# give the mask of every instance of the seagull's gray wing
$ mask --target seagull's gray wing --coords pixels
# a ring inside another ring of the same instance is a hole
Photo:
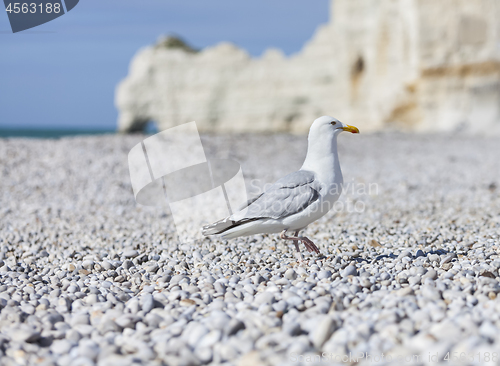
[[[319,199],[320,183],[316,180],[313,172],[303,170],[299,170],[280,179],[265,192],[253,200],[249,202],[248,207],[234,214],[230,219],[235,222],[263,218],[279,219],[301,212],[311,204]]]

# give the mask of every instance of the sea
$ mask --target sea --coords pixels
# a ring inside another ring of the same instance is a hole
[[[63,137],[69,136],[92,135],[115,134],[117,133],[116,129],[112,128],[89,129],[83,128],[38,128],[24,127],[20,128],[8,127],[0,127],[0,138],[33,138],[56,139]],[[142,132],[147,135],[151,135],[160,132],[156,123],[152,122],[147,124]]]
[[[111,129],[41,129],[19,128],[0,128],[0,138],[35,138],[52,139],[56,139],[67,136],[90,135],[115,134],[117,130]]]

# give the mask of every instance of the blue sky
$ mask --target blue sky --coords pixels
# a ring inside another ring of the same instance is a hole
[[[257,56],[270,47],[280,48],[287,54],[297,52],[312,35],[319,24],[327,23],[329,15],[329,0],[254,0],[250,1],[228,0],[193,0],[189,1],[159,0],[82,0],[73,10],[49,23],[15,34],[11,33],[6,11],[0,10],[0,127],[112,129],[116,126],[117,111],[114,106],[114,92],[116,84],[126,76],[130,60],[139,48],[154,43],[161,34],[178,34],[195,47],[202,48],[223,41],[230,41],[244,48],[251,54]]]

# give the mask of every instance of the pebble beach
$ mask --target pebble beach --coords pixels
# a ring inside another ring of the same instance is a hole
[[[131,148],[147,136],[137,134],[69,137],[58,139],[0,139],[0,365],[86,366],[97,365],[321,365],[500,365],[500,145],[498,138],[462,135],[415,135],[396,133],[339,136],[339,155],[346,189],[336,208],[302,232],[319,246],[321,256],[304,252],[304,261],[298,263],[294,246],[275,235],[261,235],[224,241],[212,237],[192,243],[179,243],[168,206],[146,207],[135,204],[126,159]],[[270,183],[301,167],[306,151],[306,136],[242,134],[234,135],[201,135],[207,158],[234,159],[240,163],[248,187]]]

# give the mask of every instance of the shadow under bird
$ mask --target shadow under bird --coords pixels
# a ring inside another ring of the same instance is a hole
[[[293,241],[297,251],[300,257],[299,242],[303,243],[309,252],[319,253],[317,246],[307,237],[299,236],[299,232],[313,222],[325,215],[333,206],[341,195],[343,179],[338,156],[337,145],[337,138],[340,133],[346,131],[353,133],[360,133],[356,127],[344,124],[335,118],[328,116],[322,116],[314,121],[309,131],[307,155],[301,168],[297,171],[289,174],[275,182],[272,186],[259,196],[251,200],[237,212],[232,215],[202,228],[203,236],[218,235],[223,239],[230,239],[245,236],[267,233],[280,233],[281,239]],[[288,231],[293,232],[293,236],[287,236]]]

